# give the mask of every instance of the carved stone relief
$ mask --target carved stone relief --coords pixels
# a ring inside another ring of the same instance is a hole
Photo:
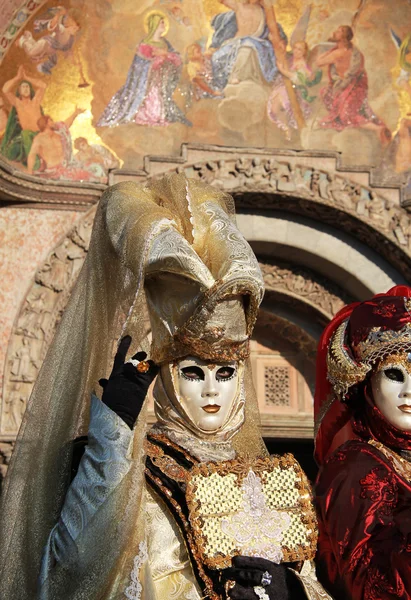
[[[411,221],[409,213],[398,204],[378,194],[369,187],[355,182],[340,174],[330,172],[289,161],[262,157],[243,157],[210,161],[177,167],[175,170],[222,189],[234,195],[238,207],[254,209],[266,209],[287,210],[326,222],[353,235],[380,254],[407,278],[411,280]]]
[[[93,208],[69,233],[63,241],[50,253],[45,262],[36,272],[33,283],[25,299],[15,324],[9,344],[6,361],[3,391],[3,400],[0,413],[0,434],[15,435],[20,425],[27,401],[47,350],[85,257],[89,243],[95,208]]]
[[[296,296],[312,306],[329,319],[330,319],[346,304],[352,301],[351,297],[337,285],[307,268],[297,265],[280,263],[272,264],[259,262],[263,274],[265,285],[267,290],[281,291],[288,295]]]
[[[14,446],[14,442],[0,442],[0,493],[1,491],[1,487],[2,481],[6,474],[8,466],[10,461]]]

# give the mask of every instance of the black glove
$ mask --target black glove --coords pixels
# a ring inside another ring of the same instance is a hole
[[[147,361],[150,369],[146,372],[139,372],[135,366],[130,363],[124,363],[131,341],[131,337],[127,335],[121,340],[116,354],[114,359],[113,368],[111,373],[109,379],[100,379],[99,383],[103,389],[102,401],[112,410],[132,429],[140,412],[147,394],[148,389],[158,372],[159,368],[152,360]],[[148,356],[145,352],[140,352],[131,357],[141,362]]]
[[[254,590],[254,587],[261,587],[270,600],[302,600],[306,597],[299,582],[293,573],[283,564],[276,564],[268,560],[257,557],[237,556],[232,559],[233,566],[221,572],[223,581],[235,581],[235,586],[228,590],[228,597],[233,600],[258,600],[259,597]],[[266,582],[270,580],[270,584]]]

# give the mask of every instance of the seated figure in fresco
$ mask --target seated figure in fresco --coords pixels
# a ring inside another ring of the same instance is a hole
[[[212,56],[213,82],[215,88],[222,90],[229,84],[237,84],[243,81],[250,81],[261,84],[272,83],[278,72],[273,47],[269,37],[269,30],[267,26],[264,9],[261,5],[259,0],[220,0],[220,2],[232,10],[216,15],[211,24],[214,32],[210,48],[214,51]],[[278,24],[280,35],[286,44],[287,39],[282,27]]]
[[[397,285],[385,294],[377,294],[371,300],[346,306],[334,318],[324,332],[319,347],[315,404],[317,424],[316,454],[320,467],[316,491],[319,525],[318,560],[319,578],[336,600],[409,600],[411,596],[411,554],[410,537],[411,469],[411,288]]]
[[[354,34],[351,26],[339,26],[328,41],[336,43],[333,47],[319,56],[316,63],[320,67],[328,67],[329,85],[321,90],[322,99],[328,112],[327,116],[319,122],[321,128],[330,128],[341,131],[348,127],[358,127],[371,130],[377,133],[382,144],[387,144],[391,139],[391,133],[385,124],[373,111],[368,100],[368,79],[364,64],[364,56],[352,42]]]
[[[124,123],[134,122],[140,125],[163,126],[177,122],[187,125],[191,125],[172,97],[178,84],[182,68],[182,61],[181,57],[164,37],[168,29],[168,21],[165,15],[159,11],[152,11],[146,18],[146,25],[147,35],[138,46],[127,76],[126,82],[112,98],[96,124],[100,127],[110,127]]]
[[[27,160],[34,138],[39,133],[38,121],[42,114],[41,103],[46,89],[46,85],[42,80],[28,76],[25,71],[23,66],[20,66],[16,76],[6,82],[3,86],[2,91],[5,97],[12,106],[8,119],[1,145],[1,153],[6,159],[27,165]]]
[[[292,455],[268,457],[258,427],[258,407],[252,383],[249,360],[249,341],[263,294],[263,280],[255,255],[234,224],[233,201],[228,195],[178,174],[140,185],[128,181],[108,189],[99,203],[87,257],[35,386],[13,456],[0,513],[2,558],[0,564],[2,591],[7,598],[54,600],[96,599],[163,600],[237,599],[290,600],[329,598],[317,581],[311,561],[298,559],[315,553],[315,514],[304,474]],[[146,433],[146,392],[155,377],[154,397],[156,424]],[[110,371],[114,339],[123,334],[109,378],[101,380],[102,400],[92,394],[99,376]],[[231,542],[249,550],[226,561]],[[152,337],[149,361],[143,348],[150,326]],[[231,519],[232,503],[236,497],[243,510]],[[89,433],[84,455],[78,449],[83,433]],[[202,520],[210,525],[208,543],[204,541]],[[75,459],[73,463],[72,441],[76,436]],[[281,507],[277,511],[271,507],[272,499]],[[132,342],[131,359],[125,359]],[[309,541],[301,546],[300,534]]]

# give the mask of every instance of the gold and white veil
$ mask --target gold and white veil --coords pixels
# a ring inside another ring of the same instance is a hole
[[[133,337],[131,353],[141,349],[149,350],[148,341],[147,299],[151,303],[156,292],[146,283],[149,253],[164,231],[174,229],[180,240],[178,261],[170,255],[170,272],[174,269],[177,278],[185,269],[184,260],[197,255],[215,279],[209,287],[199,280],[194,270],[189,284],[198,287],[197,301],[212,312],[225,294],[232,298],[241,288],[241,272],[253,252],[234,226],[234,205],[231,197],[208,186],[186,179],[184,175],[173,175],[149,183],[144,186],[129,182],[117,184],[105,192],[98,207],[87,257],[33,390],[23,421],[5,483],[0,506],[0,600],[31,600],[37,597],[36,586],[43,549],[52,528],[58,520],[69,483],[73,439],[87,434],[90,398],[98,379],[109,374],[114,349],[119,338],[127,332]],[[48,600],[112,600],[124,597],[134,559],[144,535],[144,469],[143,440],[145,433],[145,415],[143,409],[134,432],[132,467],[121,483],[97,512],[76,543],[69,561],[54,568],[44,598]],[[246,365],[245,389],[246,421],[235,439],[235,446],[252,456],[265,452],[258,426],[258,411],[248,363]],[[153,348],[153,358],[163,363],[183,355],[201,329],[200,321],[189,319],[183,336],[177,337],[169,330],[169,339]],[[263,290],[261,277],[254,264],[245,277],[249,303],[247,309],[248,335],[253,327]],[[243,266],[234,265],[243,248]],[[218,287],[219,273],[227,286]],[[205,315],[193,307],[190,314]],[[244,340],[236,339],[240,353]],[[233,267],[224,270],[223,259]],[[164,324],[158,311],[160,329]],[[150,590],[150,582],[146,580],[146,589]]]

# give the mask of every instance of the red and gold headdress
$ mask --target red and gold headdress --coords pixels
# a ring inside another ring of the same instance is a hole
[[[346,306],[338,313],[326,328],[320,340],[317,359],[317,375],[315,399],[316,445],[316,458],[320,464],[335,444],[335,438],[347,424],[351,417],[351,411],[344,402],[352,387],[364,381],[377,363],[388,355],[406,352],[411,352],[411,288],[404,286],[396,286],[386,293],[374,296],[371,300]]]

